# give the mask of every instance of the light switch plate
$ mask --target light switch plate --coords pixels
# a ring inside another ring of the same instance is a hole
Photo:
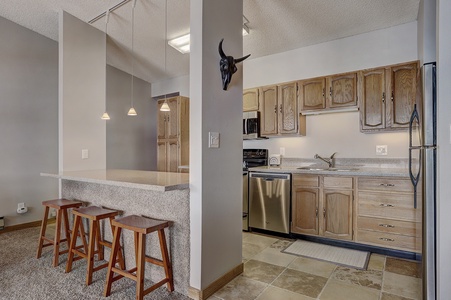
[[[279,150],[280,155],[285,156],[285,147],[280,147],[280,152]]]
[[[88,159],[89,157],[89,153],[88,149],[82,149],[82,159]]]
[[[376,155],[388,155],[388,146],[386,145],[376,145]]]
[[[209,148],[219,148],[220,140],[220,134],[217,132],[209,132]]]

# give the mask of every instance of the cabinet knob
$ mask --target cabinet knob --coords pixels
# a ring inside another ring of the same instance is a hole
[[[381,205],[380,203],[380,207],[394,207],[394,206],[390,204],[386,204],[382,203]]]
[[[391,228],[395,228],[395,226],[390,224],[379,224],[380,227]]]
[[[379,238],[379,240],[393,242],[394,240],[395,239],[387,238]]]
[[[277,113],[277,103],[274,108],[274,112]]]
[[[282,104],[280,104],[280,113],[282,113]]]
[[[332,96],[332,87],[330,87],[330,94],[329,92],[331,98]]]
[[[316,208],[316,217],[318,217],[318,208]]]
[[[385,103],[385,98],[386,96],[384,91],[382,94],[382,102]]]
[[[391,100],[393,103],[394,99],[394,94],[392,90],[391,96]]]
[[[326,210],[324,207],[323,211],[323,215],[325,219],[326,217]]]
[[[322,95],[324,99],[325,96],[325,88],[323,88]]]

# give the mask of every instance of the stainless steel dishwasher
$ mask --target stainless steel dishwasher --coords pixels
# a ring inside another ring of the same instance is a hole
[[[249,227],[254,228],[283,233],[289,233],[290,217],[291,178],[291,174],[267,173],[249,172]]]

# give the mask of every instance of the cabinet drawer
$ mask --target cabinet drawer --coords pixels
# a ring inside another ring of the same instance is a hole
[[[359,230],[366,230],[382,232],[388,233],[397,234],[420,237],[422,229],[421,228],[421,223],[394,220],[377,218],[358,217],[358,221],[357,226]]]
[[[414,199],[412,194],[396,194],[382,193],[360,192],[358,194],[358,215],[363,216],[387,218],[408,221],[421,222],[421,209],[419,208],[415,209],[413,203]]]
[[[319,176],[314,176],[304,175],[300,176],[298,175],[294,175],[293,178],[293,186],[312,187],[319,187]]]
[[[362,177],[358,179],[358,189],[361,190],[384,191],[405,192],[409,192],[413,193],[413,186],[410,180],[406,179],[388,178],[371,178],[369,177],[367,178]]]
[[[370,244],[374,245],[405,250],[419,252],[421,252],[421,239],[417,237],[411,236],[398,235],[394,234],[378,232],[362,230],[358,230],[356,241],[358,242]]]
[[[351,177],[333,177],[325,176],[324,179],[324,186],[325,188],[329,188],[352,189],[353,187],[353,178]]]

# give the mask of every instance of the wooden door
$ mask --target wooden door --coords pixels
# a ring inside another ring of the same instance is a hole
[[[167,170],[167,153],[166,148],[167,142],[163,141],[158,141],[157,144],[157,170],[161,172],[166,172]]]
[[[159,100],[158,103],[158,116],[157,135],[157,139],[164,139],[166,138],[167,124],[166,122],[167,112],[160,111],[160,109],[162,105],[164,102],[164,100]]]
[[[252,89],[248,89],[243,91],[243,111],[252,111],[259,110],[259,90],[258,88],[254,88]]]
[[[177,140],[167,141],[167,172],[177,172],[180,170],[178,169],[179,163],[179,153],[178,148],[179,150],[179,145]]]
[[[328,96],[328,100],[329,108],[337,108],[344,107],[357,106],[357,73],[347,73],[328,77],[328,90],[327,88]]]
[[[360,126],[362,132],[378,129],[385,129],[385,111],[386,95],[385,72],[385,68],[370,70],[361,72],[360,111]]]
[[[301,111],[305,111],[323,109],[326,107],[325,88],[325,83],[326,81],[324,77],[316,78],[305,80],[298,82]]]
[[[168,98],[167,100],[170,110],[167,114],[167,138],[170,139],[176,139],[178,136],[178,127],[179,129],[178,120],[178,100],[175,96],[174,98]]]
[[[387,115],[387,127],[396,128],[408,128],[411,115],[416,99],[417,75],[417,63],[407,64],[390,68],[390,110]]]
[[[297,86],[296,82],[293,82],[278,86],[278,103],[279,107],[278,118],[278,132],[281,134],[293,134],[297,133],[298,125],[297,94]]]
[[[319,197],[319,189],[315,188],[308,188],[294,187],[292,194],[292,226],[291,231],[296,233],[318,235],[319,231],[318,213]]]
[[[278,133],[278,124],[277,119],[278,113],[277,86],[268,86],[260,88],[260,124],[260,133],[262,136],[269,135],[274,135]]]
[[[353,192],[350,190],[338,190],[324,189],[323,194],[323,213],[322,217],[323,219],[323,236],[328,237],[346,240],[352,240],[352,206]]]

